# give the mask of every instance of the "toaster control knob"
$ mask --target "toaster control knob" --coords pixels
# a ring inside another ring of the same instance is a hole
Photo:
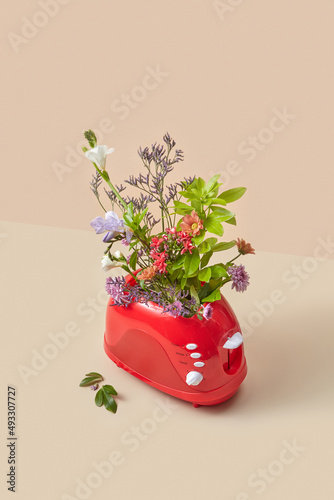
[[[186,383],[189,385],[197,386],[203,379],[203,375],[200,373],[196,371],[192,371],[188,373],[186,377]]]

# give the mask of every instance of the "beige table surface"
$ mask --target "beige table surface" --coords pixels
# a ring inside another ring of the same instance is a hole
[[[110,499],[181,499],[245,500],[261,498],[268,500],[312,500],[318,498],[330,500],[334,497],[333,467],[333,296],[334,262],[320,259],[319,242],[314,242],[316,258],[302,257],[260,252],[247,258],[247,267],[252,278],[248,293],[238,295],[227,289],[225,294],[242,322],[249,373],[237,395],[226,403],[213,407],[196,408],[161,393],[116,367],[105,355],[102,344],[105,312],[104,273],[97,268],[101,244],[94,232],[1,222],[1,329],[4,345],[1,351],[2,382],[1,399],[1,427],[3,436],[1,450],[1,498],[66,500],[75,498]],[[3,477],[8,471],[6,441],[7,384],[16,388],[17,421],[17,491],[14,495],[6,490]],[[77,385],[87,371],[99,371],[119,392],[119,408],[116,416],[93,404],[94,393]],[[73,334],[62,349],[50,346],[57,333],[66,331]],[[40,358],[45,353],[51,359]]]

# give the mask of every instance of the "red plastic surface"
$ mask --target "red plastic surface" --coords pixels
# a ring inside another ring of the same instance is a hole
[[[117,365],[146,383],[166,393],[197,405],[214,405],[222,402],[234,395],[247,373],[243,344],[233,350],[224,348],[225,342],[237,332],[241,332],[240,326],[228,302],[223,298],[213,303],[213,314],[211,319],[201,321],[195,316],[191,318],[173,317],[166,313],[162,314],[162,308],[150,302],[149,306],[133,302],[127,308],[114,306],[111,298],[107,306],[106,327],[104,342],[105,352]],[[199,372],[204,379],[196,386],[187,384],[186,379],[189,372]],[[203,362],[204,366],[194,365]]]

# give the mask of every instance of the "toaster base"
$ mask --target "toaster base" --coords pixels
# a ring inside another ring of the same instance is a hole
[[[112,352],[104,337],[104,349],[109,358],[119,367],[153,387],[163,392],[182,400],[192,403],[194,407],[205,406],[209,406],[219,404],[231,398],[238,390],[247,373],[247,366],[245,361],[237,376],[233,377],[231,381],[224,385],[216,389],[206,392],[196,391],[193,387],[191,392],[183,391],[166,386],[156,382],[146,377],[129,367]]]

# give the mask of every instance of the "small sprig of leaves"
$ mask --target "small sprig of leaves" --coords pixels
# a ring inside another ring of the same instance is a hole
[[[104,405],[107,410],[113,412],[111,413],[116,413],[117,409],[117,404],[113,397],[112,398],[113,395],[117,396],[118,394],[114,387],[110,385],[103,385],[96,394],[95,399],[95,404],[99,407],[103,406]]]
[[[99,407],[104,405],[107,410],[113,412],[111,413],[116,413],[117,409],[117,404],[113,397],[118,395],[118,394],[114,387],[106,384],[101,387],[96,394],[95,399],[95,404]],[[85,375],[87,376],[79,383],[79,387],[91,387],[95,385],[97,386],[94,389],[98,388],[98,384],[104,380],[102,375],[96,372],[91,372]]]
[[[81,381],[79,385],[80,387],[84,387],[91,386],[102,381],[103,381],[103,379],[102,375],[96,372],[91,372],[85,375],[87,376]]]

